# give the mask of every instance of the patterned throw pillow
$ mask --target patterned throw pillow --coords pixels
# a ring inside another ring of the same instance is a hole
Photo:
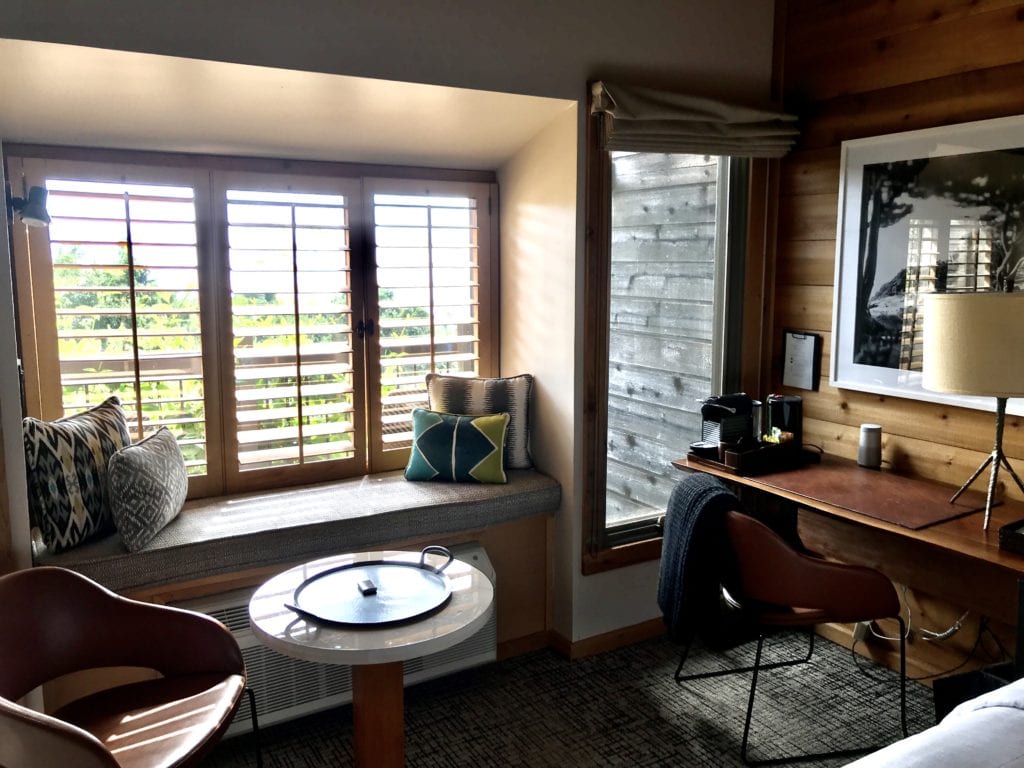
[[[426,381],[430,408],[435,411],[475,415],[507,412],[510,418],[505,447],[505,467],[511,469],[530,469],[533,465],[530,450],[530,422],[529,409],[534,376],[527,374],[502,378],[471,378],[434,374],[427,374]]]
[[[117,397],[111,397],[92,409],[48,423],[31,417],[24,418],[23,425],[30,512],[48,549],[54,553],[66,550],[94,536],[110,532],[112,524],[108,500],[107,465],[110,456],[130,442],[126,420]]]
[[[132,552],[140,550],[181,511],[188,489],[188,478],[185,463],[176,438],[166,427],[161,429],[136,444],[121,449],[111,457],[108,466],[108,474],[111,497],[111,510],[115,526],[120,533],[127,549]]]
[[[441,413],[418,408],[413,411],[413,444],[405,474],[406,480],[434,480],[460,482],[503,483],[507,481],[503,466],[503,449],[509,418],[507,413],[478,416]]]

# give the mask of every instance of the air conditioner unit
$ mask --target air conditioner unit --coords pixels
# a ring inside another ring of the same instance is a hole
[[[248,604],[254,588],[220,594],[212,597],[174,603],[179,607],[208,614],[225,624],[239,643],[245,661],[249,685],[255,690],[258,717],[261,726],[282,722],[351,702],[352,696],[350,666],[328,665],[294,659],[263,646],[254,636],[249,625]],[[496,605],[489,620],[479,632],[449,649],[404,662],[404,681],[409,685],[496,660]],[[475,542],[450,548],[455,556],[474,565],[495,584],[495,572],[483,547]],[[229,736],[249,732],[252,727],[248,698],[243,696],[242,704],[227,732]]]

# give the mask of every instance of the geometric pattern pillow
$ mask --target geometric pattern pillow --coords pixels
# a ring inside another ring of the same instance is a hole
[[[507,413],[478,416],[441,413],[418,408],[413,411],[413,443],[405,473],[406,480],[434,480],[458,482],[503,483],[507,481],[503,466],[503,449],[509,418]]]
[[[140,550],[181,511],[188,489],[188,476],[184,460],[176,438],[165,426],[152,435],[133,445],[124,447],[111,456],[108,466],[108,473],[113,521],[127,549],[132,552]]]
[[[30,513],[35,524],[39,526],[44,543],[52,553],[66,550],[90,538],[110,532],[113,526],[108,500],[107,463],[110,456],[130,442],[126,420],[117,397],[113,396],[89,410],[49,422],[28,417],[23,420],[23,427]]]
[[[476,415],[507,412],[510,417],[505,449],[505,467],[511,469],[530,469],[533,465],[530,450],[530,402],[534,378],[529,374],[497,378],[469,378],[427,373],[426,382],[430,409],[441,412]]]

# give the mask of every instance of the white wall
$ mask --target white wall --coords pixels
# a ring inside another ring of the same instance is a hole
[[[528,371],[538,375],[536,451],[539,463],[562,482],[565,498],[555,526],[554,629],[573,641],[655,617],[656,562],[584,578],[580,572],[582,541],[579,498],[580,364],[579,331],[586,308],[582,306],[583,242],[582,108],[588,80],[604,78],[665,85],[696,94],[760,103],[768,102],[774,4],[766,0],[633,0],[516,0],[378,0],[372,3],[340,3],[335,0],[251,0],[244,5],[193,0],[143,4],[133,0],[6,0],[0,20],[0,37],[68,43],[303,70],[567,98],[580,105],[554,121],[502,167],[503,329],[502,369],[508,373]]]
[[[567,638],[573,625],[572,600],[575,573],[579,571],[578,547],[579,515],[575,514],[577,477],[574,461],[575,387],[575,283],[577,199],[576,158],[578,110],[573,106],[548,126],[499,171],[501,202],[501,369],[503,374],[532,373],[535,377],[532,446],[536,464],[560,481],[563,489],[562,503],[554,522],[554,549],[559,555],[553,559],[552,610],[553,627]]]
[[[383,0],[350,3],[337,0],[249,0],[245,2],[102,0],[4,0],[0,23],[0,37],[48,41],[331,73],[577,99],[590,78],[671,82],[691,92],[766,99],[771,56],[773,3],[768,0],[485,0]]]

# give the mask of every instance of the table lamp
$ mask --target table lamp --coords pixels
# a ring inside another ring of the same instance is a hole
[[[923,386],[930,391],[996,397],[996,429],[994,446],[989,456],[950,499],[951,504],[974,482],[987,466],[991,466],[987,492],[983,528],[988,529],[995,488],[1000,467],[1004,467],[1024,492],[1024,485],[1003,453],[1002,444],[1007,398],[1024,396],[1024,292],[929,293],[924,302]]]

